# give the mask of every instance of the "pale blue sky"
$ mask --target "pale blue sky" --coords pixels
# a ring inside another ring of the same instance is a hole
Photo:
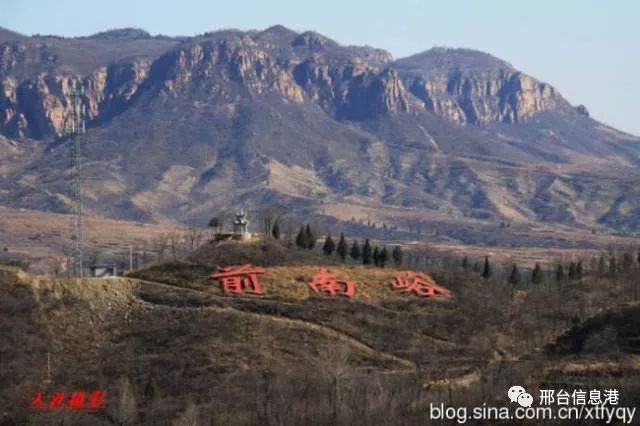
[[[86,35],[107,29],[129,26],[141,27],[154,34],[191,35],[223,28],[262,29],[275,24],[281,24],[296,30],[313,29],[344,44],[366,44],[387,49],[398,58],[436,46],[465,47],[483,50],[508,61],[521,70],[556,86],[570,102],[586,104],[594,118],[640,136],[640,121],[638,115],[640,96],[640,1],[568,0],[502,1],[497,0],[465,1],[394,0],[390,1],[332,0],[301,1],[285,0],[187,0],[175,1],[153,0],[0,0],[0,26],[28,34]]]

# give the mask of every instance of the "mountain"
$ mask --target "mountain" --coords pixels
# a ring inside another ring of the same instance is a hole
[[[278,25],[262,31],[227,30],[180,38],[154,36],[137,29],[114,30],[82,38],[0,36],[0,132],[9,142],[0,146],[4,167],[0,166],[0,204],[64,212],[71,210],[69,178],[71,141],[62,136],[72,82],[84,84],[89,132],[82,137],[86,202],[89,213],[139,220],[205,222],[214,212],[241,206],[257,209],[274,204],[296,216],[315,214],[328,222],[358,223],[370,220],[407,231],[431,220],[450,224],[451,238],[460,239],[451,223],[472,228],[502,221],[531,227],[540,224],[615,232],[633,232],[640,223],[639,170],[640,138],[613,129],[591,118],[584,106],[572,106],[555,88],[513,68],[509,63],[481,52],[464,49],[434,48],[410,57],[396,60],[386,51],[370,47],[344,46],[314,31],[298,33]]]

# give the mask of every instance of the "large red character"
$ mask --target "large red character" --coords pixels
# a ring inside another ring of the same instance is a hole
[[[220,271],[211,275],[209,279],[219,279],[222,285],[223,290],[226,295],[233,294],[239,294],[245,292],[256,294],[264,294],[258,280],[258,275],[266,273],[264,269],[252,266],[251,264],[246,264],[241,266],[230,266],[221,268]]]
[[[75,391],[71,393],[71,394],[67,403],[67,408],[74,410],[79,410],[85,408],[85,402],[86,392],[82,391]]]
[[[355,294],[356,290],[356,286],[355,282],[346,280],[338,280],[335,274],[331,273],[325,268],[321,268],[319,273],[314,276],[311,282],[308,283],[309,287],[316,293],[325,292],[334,295],[339,294],[349,298],[352,298]]]
[[[92,410],[98,410],[104,408],[104,404],[106,399],[106,391],[102,390],[98,390],[91,392],[86,408]]]
[[[49,409],[61,409],[64,407],[64,403],[66,398],[65,392],[63,391],[60,391],[53,393],[49,401]]]
[[[393,284],[393,288],[398,290],[401,292],[412,292],[423,297],[429,297],[437,294],[446,295],[452,294],[449,290],[436,284],[434,280],[426,273],[415,273],[410,271],[403,274],[397,275]]]
[[[47,405],[44,400],[44,392],[42,391],[38,391],[35,395],[33,399],[31,401],[29,405],[29,409],[36,410],[43,410],[47,408]]]

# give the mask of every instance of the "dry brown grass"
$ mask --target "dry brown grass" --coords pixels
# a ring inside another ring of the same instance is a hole
[[[7,247],[7,252],[0,252],[2,254],[31,261],[34,272],[47,272],[46,258],[68,254],[73,244],[73,215],[42,212],[33,210],[15,209],[0,206],[0,251]],[[125,259],[130,246],[139,248],[146,244],[151,250],[154,241],[164,235],[184,231],[185,227],[169,224],[165,225],[116,220],[89,215],[85,220],[85,237],[87,258],[94,249],[105,255],[115,254]]]

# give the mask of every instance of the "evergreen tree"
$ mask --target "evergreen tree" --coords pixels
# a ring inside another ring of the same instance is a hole
[[[628,274],[632,272],[634,262],[632,254],[628,252],[623,253],[622,264],[622,271],[626,274]]]
[[[609,273],[611,277],[617,276],[616,275],[618,270],[617,265],[617,261],[615,255],[613,255],[610,257],[609,264]]]
[[[568,271],[568,279],[571,281],[575,280],[577,275],[576,266],[575,262],[570,262],[569,268]]]
[[[589,264],[589,270],[594,276],[597,272],[598,268],[598,258],[595,256],[593,256],[590,261]]]
[[[532,272],[531,280],[532,284],[538,285],[542,283],[543,281],[543,273],[540,265],[537,261]]]
[[[378,267],[380,264],[380,252],[377,246],[376,245],[373,251],[373,262],[376,267]]]
[[[598,267],[598,274],[601,278],[602,277],[606,274],[606,264],[604,256],[601,255],[599,260]]]
[[[145,400],[149,403],[153,402],[158,395],[158,390],[154,380],[152,374],[150,373],[147,378],[147,379],[143,393],[144,393]]]
[[[366,239],[363,247],[362,254],[363,265],[370,265],[372,262],[372,249],[370,244],[369,239]]]
[[[514,264],[510,275],[508,280],[509,284],[515,285],[519,285],[521,282],[521,275],[519,270],[516,264]]]
[[[281,235],[280,228],[278,220],[276,220],[272,228],[272,229],[271,233],[274,239],[279,240]]]
[[[400,246],[395,246],[392,251],[392,258],[395,265],[398,266],[402,265],[403,258],[403,254],[402,250]]]
[[[350,251],[350,255],[353,260],[359,260],[361,255],[361,250],[357,240],[354,240],[351,247]]]
[[[335,248],[335,244],[332,239],[330,235],[328,234],[326,238],[322,249],[326,255],[330,255],[334,252]]]
[[[556,282],[559,284],[563,283],[565,279],[565,275],[564,268],[562,264],[560,264],[557,266],[556,273]]]
[[[387,263],[389,259],[389,255],[388,251],[386,247],[383,247],[379,254],[379,266],[383,268],[384,268]]]
[[[465,257],[462,260],[461,265],[462,269],[466,271],[468,269],[469,265],[469,261],[467,256],[463,256]]]
[[[209,221],[208,226],[214,228],[216,232],[219,232],[222,222],[218,217],[214,217]]]
[[[305,230],[305,244],[307,249],[311,250],[315,247],[316,243],[316,237],[313,233],[311,229],[309,224],[307,224]]]
[[[582,279],[584,275],[584,270],[583,263],[584,262],[580,261],[577,263],[576,270],[576,278],[577,280],[581,280]]]
[[[344,262],[346,258],[348,253],[348,249],[346,241],[343,233],[341,233],[339,242],[337,246],[337,252],[342,261]]]
[[[306,240],[306,236],[304,226],[301,226],[299,232],[296,237],[295,242],[296,246],[300,248],[305,248],[307,247]]]
[[[482,277],[486,280],[487,280],[491,277],[492,273],[491,268],[489,261],[488,256],[484,258],[486,259],[485,260],[482,275]]]

